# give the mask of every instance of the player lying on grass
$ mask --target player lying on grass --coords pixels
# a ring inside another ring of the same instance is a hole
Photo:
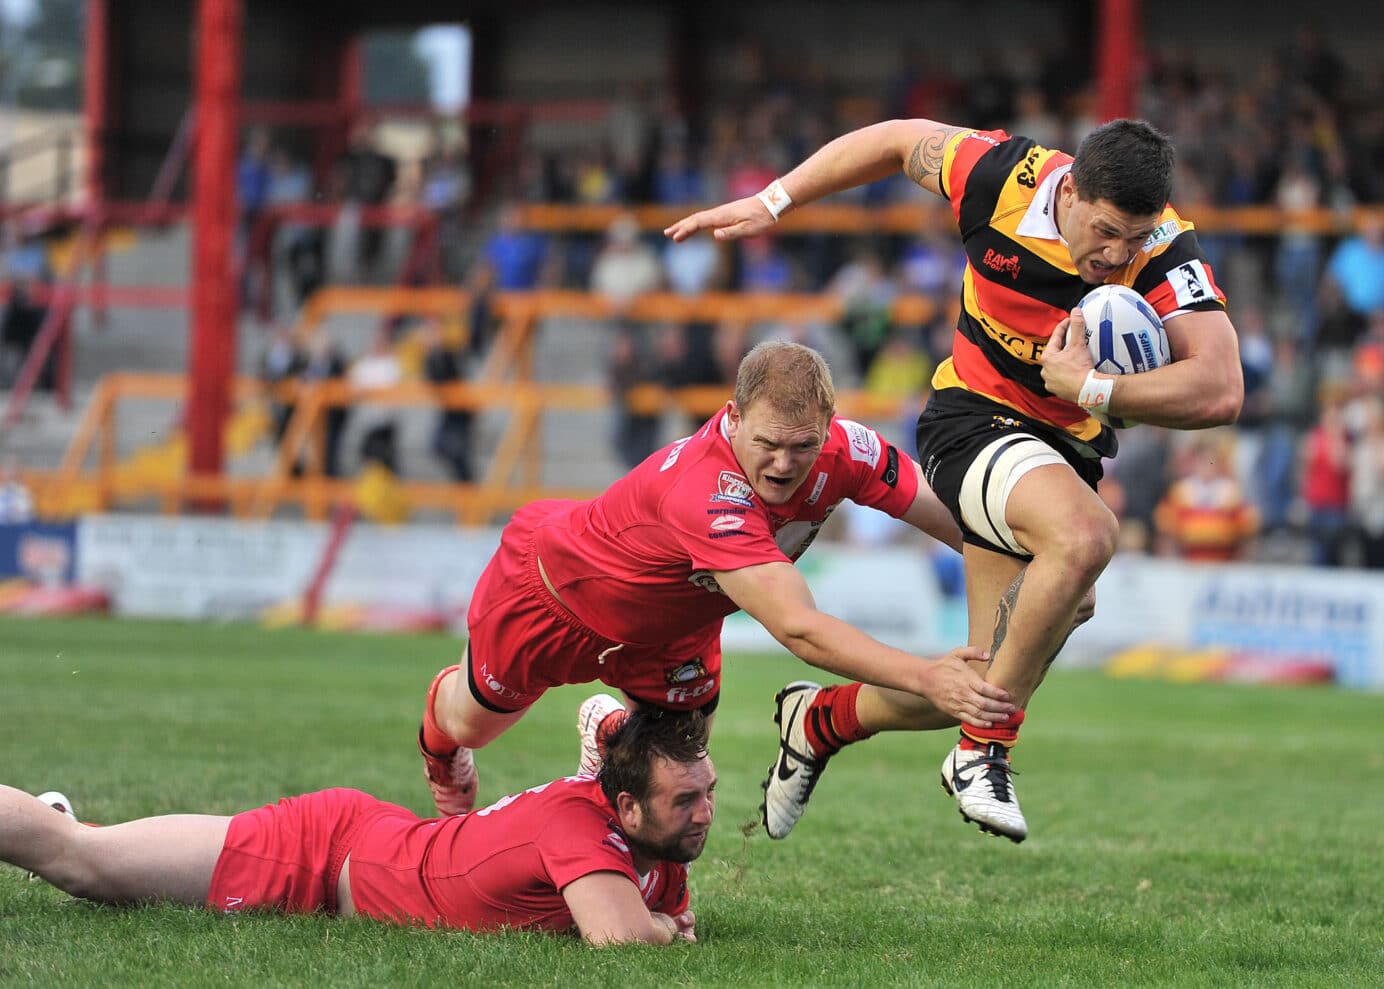
[[[704,849],[714,812],[715,773],[706,749],[706,722],[695,712],[631,715],[609,738],[599,777],[568,777],[516,794],[464,816],[428,819],[355,790],[333,789],[288,799],[231,817],[189,814],[147,818],[103,828],[80,825],[61,794],[47,794],[48,803],[11,787],[0,786],[0,860],[25,868],[74,896],[105,903],[172,901],[227,912],[255,909],[370,917],[395,923],[487,931],[505,927],[579,932],[590,943],[695,941],[687,887],[688,866]]]

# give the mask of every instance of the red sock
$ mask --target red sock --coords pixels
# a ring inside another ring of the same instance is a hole
[[[862,684],[858,683],[826,687],[819,692],[807,710],[804,727],[807,740],[815,755],[819,757],[835,754],[844,746],[870,737],[874,732],[862,729],[857,714],[857,697]]]
[[[1013,746],[1017,740],[1018,731],[1024,720],[1026,710],[1018,709],[1005,720],[990,727],[984,728],[965,723],[961,726],[960,748],[964,751],[986,748],[991,742],[998,742],[1008,748]]]
[[[438,726],[434,712],[435,697],[441,680],[449,674],[460,670],[459,664],[442,669],[432,681],[427,693],[422,723],[421,743],[431,755],[446,756],[458,749],[458,743],[447,734]]]

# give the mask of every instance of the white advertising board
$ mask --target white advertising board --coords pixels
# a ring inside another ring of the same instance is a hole
[[[926,555],[908,548],[857,548],[817,543],[796,563],[808,581],[818,608],[854,625],[883,642],[916,653],[928,654],[943,651],[964,641],[945,643],[942,598]],[[762,626],[741,612],[727,617],[722,640],[724,650],[783,652],[782,648]]]
[[[190,619],[251,617],[266,607],[304,590],[328,532],[324,524],[140,515],[101,515],[84,517],[77,526],[77,582],[98,586],[109,592],[116,614]]]
[[[1178,561],[1118,555],[1097,583],[1096,616],[1074,634],[1067,651],[1086,656],[1104,655],[1143,641],[1193,648],[1221,647],[1296,658],[1312,657],[1330,662],[1338,682],[1348,686],[1384,688],[1384,574],[1369,571],[1241,564],[1196,565]]]
[[[235,619],[256,616],[265,608],[301,595],[314,575],[331,533],[325,523],[118,515],[84,517],[78,527],[77,581],[107,589],[117,613],[151,617]],[[382,527],[360,523],[351,528],[323,594],[323,604],[362,603],[453,612],[464,608],[481,570],[498,544],[498,530],[468,531],[446,526]]]

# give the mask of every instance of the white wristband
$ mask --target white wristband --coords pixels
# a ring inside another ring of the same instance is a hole
[[[769,212],[776,223],[785,209],[793,203],[780,180],[776,179],[763,190],[755,195]]]
[[[1092,370],[1088,372],[1076,403],[1089,412],[1103,414],[1108,413],[1110,400],[1113,391],[1114,377],[1098,377],[1096,371]]]

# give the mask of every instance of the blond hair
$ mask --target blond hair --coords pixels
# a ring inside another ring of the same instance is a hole
[[[830,369],[821,355],[815,350],[789,341],[776,340],[762,342],[750,350],[741,361],[737,375],[734,398],[742,413],[762,399],[779,412],[794,417],[804,417],[813,413],[829,417],[835,410],[835,392]]]

